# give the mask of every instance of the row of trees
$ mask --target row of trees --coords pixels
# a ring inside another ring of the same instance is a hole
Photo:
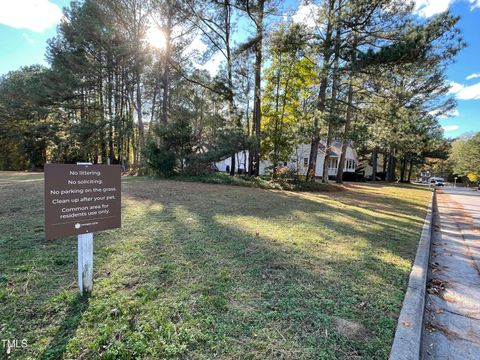
[[[454,175],[458,175],[467,178],[470,183],[475,184],[480,184],[480,133],[476,133],[474,134],[469,134],[456,140],[452,143],[451,152],[448,161]]]
[[[335,139],[343,142],[337,177],[341,181],[348,142],[354,141],[361,154],[372,153],[372,166],[376,169],[377,155],[381,153],[388,158],[388,179],[394,180],[399,161],[402,180],[433,150],[442,146],[442,133],[435,116],[448,113],[456,104],[445,96],[448,90],[444,70],[464,45],[456,25],[459,19],[446,12],[426,21],[420,21],[412,13],[413,5],[401,0],[324,0],[311,7],[314,24],[297,23],[273,0],[209,0],[201,2],[189,0],[87,0],[72,2],[46,52],[51,67],[32,66],[5,74],[0,81],[0,140],[6,151],[0,155],[0,167],[11,169],[42,166],[46,161],[72,162],[84,160],[118,163],[140,174],[153,168],[160,174],[170,173],[172,169],[201,171],[211,161],[227,155],[231,156],[231,175],[236,173],[235,152],[249,148],[250,157],[248,174],[258,176],[260,159],[272,161],[274,174],[300,143],[311,143],[307,180],[313,180],[320,141],[324,138],[327,148],[322,178],[328,182],[328,150]],[[222,63],[215,75],[204,69],[213,59],[221,57]]]

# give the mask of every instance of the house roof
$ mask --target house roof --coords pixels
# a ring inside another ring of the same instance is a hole
[[[333,140],[331,145],[330,147],[330,151],[329,156],[334,157],[339,157],[339,154],[341,154],[342,150],[343,143],[341,141],[337,140]],[[319,144],[319,150],[324,153],[326,152],[326,142],[325,140],[321,140]],[[352,145],[351,142],[348,145],[354,150]]]

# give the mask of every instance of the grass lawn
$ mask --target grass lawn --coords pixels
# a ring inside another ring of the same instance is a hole
[[[414,186],[359,184],[346,186],[346,191],[326,193],[298,193],[188,182],[164,181],[131,177],[123,179],[123,228],[95,234],[94,292],[90,298],[79,298],[76,285],[76,237],[45,242],[43,228],[43,175],[0,172],[0,339],[28,339],[28,348],[11,350],[11,359],[168,359],[387,359],[430,194],[428,189]],[[4,348],[0,358],[8,358]]]

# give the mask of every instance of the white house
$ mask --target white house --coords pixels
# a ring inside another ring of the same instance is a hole
[[[294,152],[289,159],[284,159],[283,165],[294,171],[299,175],[307,175],[310,150],[310,144],[302,144],[297,146]],[[341,153],[342,143],[339,141],[333,141],[330,154],[328,176],[336,176]],[[358,163],[358,159],[356,151],[350,143],[347,147],[344,170],[344,172],[355,172]],[[325,154],[326,143],[323,139],[319,145],[318,154],[315,173],[317,177],[322,177]],[[249,154],[247,150],[236,153],[236,167],[239,172],[244,172],[248,167],[248,160]],[[215,164],[219,171],[224,172],[230,172],[231,157],[227,157],[216,163]],[[260,175],[271,173],[273,167],[271,162],[267,160],[261,160],[260,165]]]

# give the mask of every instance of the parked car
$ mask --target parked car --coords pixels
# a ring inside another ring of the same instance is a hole
[[[431,177],[429,181],[430,186],[436,186],[441,187],[445,186],[445,182],[444,178],[438,177]]]

